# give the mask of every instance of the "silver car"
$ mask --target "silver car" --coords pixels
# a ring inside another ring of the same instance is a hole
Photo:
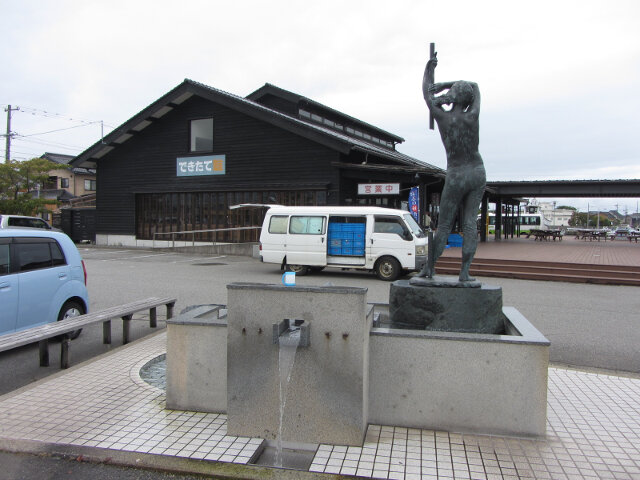
[[[53,231],[61,231],[53,227],[41,218],[37,217],[14,215],[1,214],[0,217],[0,229],[13,228],[36,228]]]

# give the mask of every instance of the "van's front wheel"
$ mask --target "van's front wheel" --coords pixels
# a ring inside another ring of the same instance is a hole
[[[397,279],[400,275],[401,271],[401,267],[399,262],[395,258],[391,257],[381,257],[376,263],[374,269],[375,273],[379,279],[386,281],[393,281]]]
[[[309,267],[304,265],[288,264],[287,264],[285,268],[285,271],[295,272],[294,273],[299,276],[303,276],[307,274],[309,269]]]

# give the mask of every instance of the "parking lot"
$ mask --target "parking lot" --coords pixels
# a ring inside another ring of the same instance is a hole
[[[484,282],[502,286],[505,305],[516,306],[551,342],[551,361],[559,364],[621,371],[640,376],[640,332],[637,327],[640,320],[640,296],[636,287],[540,282],[493,278],[479,278]],[[79,246],[80,251],[86,262],[91,309],[95,310],[151,296],[174,296],[178,299],[175,310],[177,314],[187,306],[214,303],[227,303],[226,285],[233,282],[279,283],[282,273],[277,265],[263,264],[257,259],[247,257],[199,255],[136,249],[103,248],[91,246]],[[0,354],[0,394],[6,393],[40,378],[59,372],[58,349],[55,343],[51,348],[51,367],[39,367],[37,345],[31,345]],[[328,269],[319,273],[297,278],[298,285],[322,285],[327,284],[364,287],[368,289],[368,302],[388,302],[389,284],[377,279],[372,273]],[[102,326],[95,325],[85,329],[80,337],[72,342],[71,363],[76,365],[97,355],[110,352],[121,345],[121,322],[113,321],[113,345],[102,345]],[[130,336],[135,340],[154,332],[144,317],[134,317]],[[165,324],[162,319],[158,324],[158,329],[164,328]],[[163,307],[157,313],[164,315]]]

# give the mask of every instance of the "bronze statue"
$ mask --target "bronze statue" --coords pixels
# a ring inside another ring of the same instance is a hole
[[[459,277],[460,282],[470,282],[474,280],[469,274],[469,269],[477,247],[477,211],[485,190],[486,174],[483,161],[478,150],[479,140],[479,126],[480,92],[476,83],[464,81],[434,83],[434,72],[437,65],[437,58],[435,52],[427,63],[423,79],[423,94],[431,114],[437,123],[447,158],[447,171],[445,183],[441,198],[437,232],[434,238],[433,256],[417,276],[433,278],[435,263],[444,250],[458,210],[462,206],[462,226],[463,232],[462,265]],[[442,95],[435,96],[446,90]]]

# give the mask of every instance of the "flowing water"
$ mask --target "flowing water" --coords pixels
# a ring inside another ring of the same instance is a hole
[[[278,362],[279,374],[279,389],[280,411],[279,428],[277,440],[277,446],[275,462],[275,466],[282,467],[282,438],[283,420],[285,411],[287,388],[289,384],[294,363],[296,351],[300,341],[300,328],[291,329],[281,335],[279,341],[279,358]]]

